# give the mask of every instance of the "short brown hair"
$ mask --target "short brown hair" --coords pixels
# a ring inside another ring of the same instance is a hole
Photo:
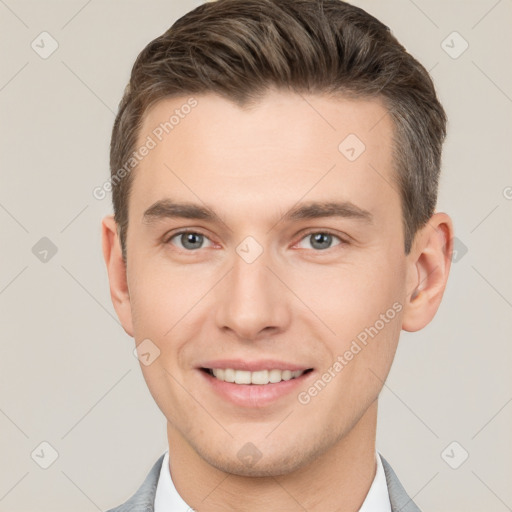
[[[442,145],[446,134],[446,115],[437,97],[433,83],[426,69],[406,51],[384,24],[361,9],[339,0],[219,0],[201,5],[180,18],[163,34],[149,43],[136,58],[113,128],[110,155],[110,162],[114,212],[119,231],[123,255],[126,259],[126,237],[128,222],[128,203],[133,173],[122,173],[123,179],[119,179],[119,171],[134,152],[143,118],[149,107],[161,99],[190,94],[216,93],[242,106],[256,102],[272,87],[298,93],[338,94],[361,98],[382,97],[394,124],[394,157],[396,170],[394,178],[400,193],[406,254],[410,251],[416,231],[424,226],[435,211],[440,170]]]

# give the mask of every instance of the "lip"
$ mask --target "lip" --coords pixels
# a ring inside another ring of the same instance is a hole
[[[205,381],[206,385],[212,389],[218,396],[236,406],[248,409],[257,409],[272,405],[280,400],[285,398],[293,392],[305,386],[305,381],[311,377],[316,371],[312,370],[295,378],[277,383],[271,383],[263,385],[229,383],[218,379],[211,375],[199,367],[198,372]],[[302,368],[289,365],[285,368],[279,369],[302,370]],[[269,369],[280,368],[276,366],[262,368],[260,364],[255,371],[262,369]],[[223,368],[223,366],[214,366],[214,368]],[[233,368],[233,366],[225,366],[225,368]],[[238,367],[237,369],[247,369]]]
[[[239,359],[223,359],[221,360],[216,360],[206,361],[200,364],[197,368],[218,369],[227,369],[242,370],[254,372],[256,371],[277,369],[295,371],[304,371],[311,368],[311,367],[294,364],[278,360],[270,359],[265,359],[250,361]]]

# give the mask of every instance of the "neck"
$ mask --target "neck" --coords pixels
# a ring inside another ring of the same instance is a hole
[[[185,502],[195,510],[202,512],[257,512],[271,510],[279,510],[285,512],[307,511],[312,512],[331,510],[358,511],[367,495],[376,473],[375,444],[377,413],[377,401],[375,401],[356,424],[349,433],[310,463],[293,472],[275,477],[249,477],[226,473],[214,467],[199,456],[178,431],[168,423],[167,432],[168,436],[170,469],[173,482],[178,492]]]

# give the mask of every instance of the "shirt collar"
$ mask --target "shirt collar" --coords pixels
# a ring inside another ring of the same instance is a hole
[[[169,465],[169,452],[167,449],[163,460],[155,496],[154,508],[154,512],[190,512],[191,507],[185,503],[185,502],[178,493],[175,487],[171,477]]]

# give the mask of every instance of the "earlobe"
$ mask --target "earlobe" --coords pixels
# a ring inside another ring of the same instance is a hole
[[[408,258],[408,279],[409,287],[406,292],[402,329],[412,332],[424,328],[435,316],[445,290],[451,265],[453,230],[452,221],[446,213],[435,213],[428,222],[416,235],[413,246]]]
[[[131,308],[129,292],[127,281],[126,264],[122,257],[121,246],[117,230],[117,224],[113,216],[109,215],[102,220],[102,240],[103,254],[107,269],[110,287],[111,298],[118,317],[123,327],[127,334],[133,337],[133,330]]]

